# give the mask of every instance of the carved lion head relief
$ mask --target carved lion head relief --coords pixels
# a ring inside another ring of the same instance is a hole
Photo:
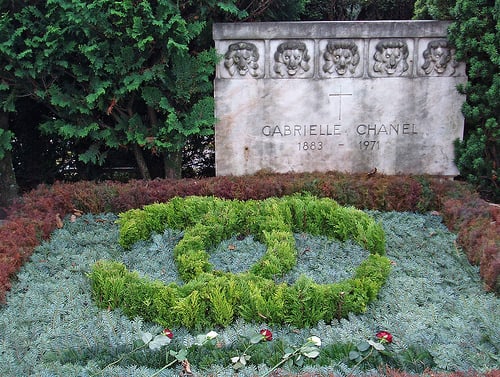
[[[455,71],[455,65],[452,61],[452,52],[447,40],[442,39],[429,42],[427,47],[423,54],[424,59],[424,63],[421,67],[427,75],[434,71],[440,74],[444,73],[446,71],[449,64],[452,68],[452,75]]]
[[[341,76],[345,75],[348,72],[354,75],[357,65],[359,64],[360,58],[357,45],[352,41],[330,41],[327,45],[323,56],[325,63],[322,70],[326,73],[336,73]]]
[[[409,66],[407,62],[407,59],[409,55],[409,50],[405,41],[399,40],[389,40],[385,41],[377,42],[374,58],[375,62],[373,68],[374,72],[389,74],[387,75],[401,74],[408,70]]]
[[[309,63],[310,57],[305,43],[298,41],[289,41],[280,44],[277,49],[274,55],[275,62],[274,69],[280,76],[284,76],[287,74],[290,76],[294,76],[301,73],[306,72],[310,69]]]
[[[246,42],[240,42],[229,45],[228,49],[224,57],[225,58],[224,65],[232,77],[237,71],[240,76],[244,76],[248,73],[251,77],[257,77],[259,65],[258,64],[259,55],[257,47],[254,44]]]

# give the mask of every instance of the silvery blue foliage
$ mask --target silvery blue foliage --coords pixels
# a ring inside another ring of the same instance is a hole
[[[0,309],[0,375],[6,377],[31,376],[89,376],[100,372],[100,368],[131,349],[143,332],[158,333],[162,330],[158,325],[143,322],[139,317],[131,321],[119,311],[99,310],[94,306],[86,276],[94,262],[100,259],[121,260],[130,268],[150,277],[168,282],[179,281],[172,256],[172,248],[182,236],[181,232],[166,230],[162,235],[154,235],[149,242],[139,243],[131,251],[125,251],[117,245],[118,231],[114,215],[86,216],[73,223],[66,221],[63,229],[55,231],[51,240],[40,245],[19,274],[8,296],[8,304]],[[415,345],[428,349],[440,369],[485,370],[497,367],[500,347],[498,320],[500,300],[482,290],[477,268],[469,265],[463,254],[455,245],[455,236],[446,229],[438,216],[403,213],[388,213],[370,212],[383,226],[386,232],[387,255],[394,263],[389,279],[365,314],[327,323],[320,322],[314,328],[297,330],[288,326],[270,327],[265,323],[251,324],[238,320],[225,329],[217,329],[220,341],[227,345],[264,327],[272,329],[274,339],[279,339],[290,345],[300,345],[311,335],[320,336],[323,347],[340,342],[357,342],[371,338],[379,330],[389,330],[394,336],[393,348],[397,351]],[[351,249],[349,242],[340,244],[321,237],[296,235],[299,253],[307,248],[295,271],[304,271],[317,279],[343,279],[364,257],[366,251]],[[248,237],[240,241],[233,239],[225,241],[212,250],[211,262],[216,268],[243,272],[263,251],[261,246]],[[116,365],[105,370],[102,376],[150,376],[155,370],[139,365]],[[196,335],[183,328],[177,328],[170,346],[175,349],[192,346],[196,341]],[[322,375],[333,373],[340,376],[348,376],[352,371],[347,365],[338,362],[328,366],[303,369]],[[194,364],[192,369],[199,375],[233,376],[228,360],[200,371]],[[238,372],[240,376],[252,376],[269,370],[270,366],[252,364]],[[177,376],[181,368],[177,366],[163,371],[161,376]],[[149,350],[138,356],[146,360],[152,355]],[[236,246],[231,256],[225,255],[230,245]],[[284,279],[293,279],[293,271]]]
[[[212,263],[216,269],[227,272],[240,273],[247,271],[253,265],[263,256],[266,250],[264,244],[254,241],[253,236],[249,236],[239,241],[237,237],[233,237],[220,243],[210,254],[210,263]]]
[[[287,274],[283,280],[289,284],[293,284],[303,273],[319,284],[326,284],[334,282],[339,282],[353,276],[355,270],[363,260],[368,257],[369,252],[350,240],[343,242],[329,239],[323,236],[316,237],[306,234],[295,234],[296,245],[298,252],[297,263],[295,267]]]
[[[124,251],[120,259],[127,267],[137,271],[143,276],[148,276],[152,279],[162,281],[166,283],[173,282],[183,284],[177,273],[175,262],[172,253],[172,249],[182,237],[184,232],[168,229],[162,234],[154,234],[151,238],[150,242],[139,241],[132,250]]]

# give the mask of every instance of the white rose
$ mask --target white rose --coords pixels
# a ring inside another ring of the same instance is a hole
[[[307,339],[307,341],[308,341],[315,345],[315,346],[320,347],[321,345],[321,339],[319,337],[315,336],[312,336]]]
[[[210,331],[210,332],[206,334],[206,339],[210,339],[209,340],[216,338],[218,335],[218,333],[214,331]]]

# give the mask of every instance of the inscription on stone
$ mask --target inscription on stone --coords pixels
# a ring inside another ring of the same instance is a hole
[[[341,120],[342,118],[342,97],[345,96],[352,96],[352,93],[343,93],[342,91],[342,87],[340,84],[339,88],[339,92],[337,93],[330,93],[329,96],[336,97],[338,97],[338,119]]]
[[[264,170],[278,172],[332,171],[367,172],[376,167],[379,172],[390,174],[426,174],[452,176],[458,173],[454,163],[453,141],[463,135],[463,119],[460,109],[464,99],[456,90],[456,85],[466,80],[464,66],[455,61],[453,48],[446,39],[447,23],[432,21],[406,21],[402,22],[323,22],[219,24],[214,25],[214,38],[217,49],[223,58],[217,68],[215,83],[216,123],[216,170],[218,175],[242,175]]]

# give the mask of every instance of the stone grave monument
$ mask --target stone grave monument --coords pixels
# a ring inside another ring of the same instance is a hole
[[[457,92],[456,86],[466,81],[464,64],[455,62],[454,51],[446,39],[448,23],[436,21],[373,21],[369,22],[295,22],[215,24],[213,31],[216,49],[223,56],[216,68],[215,89],[215,113],[217,120],[215,132],[217,175],[245,175],[263,170],[275,172],[308,172],[319,171],[368,172],[375,169],[384,174],[425,174],[454,177],[458,172],[453,162],[454,154],[453,141],[463,136],[463,120],[461,106],[465,98]]]

